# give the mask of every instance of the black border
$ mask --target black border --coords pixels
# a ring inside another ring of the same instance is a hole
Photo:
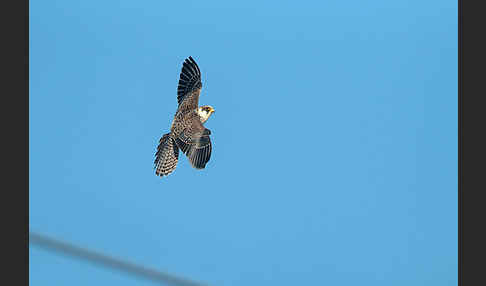
[[[28,140],[29,128],[28,130],[29,114],[28,110],[29,74],[29,0],[21,1],[3,1],[0,9],[3,14],[1,18],[2,39],[1,43],[2,51],[2,112],[0,112],[2,152],[2,200],[1,215],[3,230],[1,235],[3,244],[2,255],[3,260],[2,279],[2,284],[23,285],[29,285],[29,245],[28,241],[29,211],[28,189],[29,185],[28,176],[28,155],[29,149]]]
[[[486,47],[484,36],[484,30],[486,26],[483,7],[478,4],[482,1],[466,1],[458,0],[458,64],[458,130],[459,159],[458,172],[459,182],[458,197],[458,230],[459,234],[458,239],[459,253],[458,257],[459,285],[486,285],[485,269],[486,245],[485,221],[486,215],[485,197],[486,187],[485,180],[486,172],[486,131],[486,105],[484,101],[486,91],[484,83],[486,79],[485,67],[486,63],[485,57]]]

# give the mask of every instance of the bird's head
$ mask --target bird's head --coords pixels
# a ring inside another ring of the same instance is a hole
[[[206,122],[211,115],[211,114],[215,112],[214,108],[208,105],[203,106],[199,107],[198,106],[197,112],[200,117],[201,123],[202,123]]]

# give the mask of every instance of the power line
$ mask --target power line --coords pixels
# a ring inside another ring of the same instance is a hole
[[[76,246],[70,243],[65,242],[34,232],[29,232],[29,243],[33,243],[43,248],[74,257],[83,259],[88,261],[124,272],[159,283],[163,285],[186,286],[209,286],[188,279],[179,277],[172,274],[162,272],[139,265],[84,248]]]

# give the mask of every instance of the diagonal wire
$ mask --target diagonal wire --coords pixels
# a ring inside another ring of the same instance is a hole
[[[208,285],[197,282],[168,273],[162,272],[139,265],[84,248],[34,232],[29,232],[29,243],[35,244],[43,248],[69,255],[70,256],[83,259],[92,262],[127,273],[156,282],[163,285],[186,286],[208,286]]]

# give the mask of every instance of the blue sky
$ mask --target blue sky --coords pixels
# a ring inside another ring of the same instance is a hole
[[[457,1],[91,1],[46,1],[30,1],[30,229],[145,265],[216,285],[457,285]],[[193,56],[201,68],[204,85],[199,104],[211,104],[217,112],[205,124],[212,132],[213,154],[205,170],[193,170],[184,156],[173,174],[164,179],[154,176],[153,159],[159,137],[168,131],[177,106],[176,91],[181,64],[187,56]],[[30,285],[151,285],[155,284],[30,247]]]

